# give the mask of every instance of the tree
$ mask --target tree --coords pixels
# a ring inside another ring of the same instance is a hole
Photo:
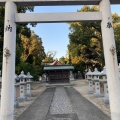
[[[42,70],[43,66],[41,64],[42,61],[45,57],[44,47],[42,45],[42,39],[38,36],[32,31],[31,37],[30,38],[23,35],[21,35],[21,37],[22,43],[21,41],[22,49],[22,53],[20,57],[20,61],[16,68],[16,72],[19,73],[21,69],[22,70],[24,68],[26,72],[26,70],[27,70],[31,71],[31,70],[28,69],[32,68],[32,71],[36,71],[37,72],[33,72],[30,74],[33,74],[35,76],[40,75],[42,74]],[[18,52],[20,52],[19,49]],[[25,66],[26,66],[28,67],[24,67]]]
[[[85,71],[86,67],[87,69],[89,68],[94,69],[95,67],[99,67],[97,68],[102,69],[105,64],[104,61],[103,45],[102,40],[101,27],[100,22],[73,22],[68,24],[70,24],[69,31],[70,29],[69,37],[69,41],[70,41],[68,46],[69,54],[70,55],[72,64],[74,64],[75,65],[77,70],[81,71]],[[117,43],[119,43],[120,41],[120,36],[118,32],[120,31],[120,28],[118,24],[119,19],[120,19],[118,15],[117,14],[113,14],[113,19],[114,27],[113,25],[115,32],[115,38]],[[87,6],[83,6],[83,8],[82,9],[77,11],[78,12],[97,11],[99,10],[97,6],[91,6],[93,7]],[[120,57],[120,49],[118,45],[117,50],[118,54],[119,53],[118,57],[120,61],[119,55]],[[80,67],[77,67],[78,66]]]
[[[55,51],[48,51],[46,54],[46,56],[44,60],[42,62],[43,66],[44,65],[47,63],[52,63],[54,60],[54,58],[57,52]]]
[[[113,26],[115,35],[116,49],[118,59],[118,63],[120,63],[120,45],[119,47],[120,43],[120,15],[119,17],[117,13],[115,13],[112,15],[113,23],[114,23]]]
[[[45,55],[44,51],[44,47],[42,45],[42,39],[38,36],[34,34],[34,36],[31,32],[30,28],[28,28],[28,24],[24,23],[25,24],[17,24],[16,43],[16,73],[19,74],[23,69],[26,72],[31,71],[33,76],[35,76],[39,75],[42,68],[41,66],[41,62]],[[2,69],[2,62],[3,50],[3,46],[4,30],[4,14],[5,12],[4,7],[0,7],[0,69]],[[23,7],[19,6],[17,10],[19,14],[20,13],[25,13],[27,11],[33,11],[34,9],[34,7],[32,6]]]
[[[22,38],[22,42],[24,50],[21,57],[21,60],[25,62],[28,62],[35,65],[41,65],[42,60],[45,58],[44,47],[42,46],[42,42],[41,38],[38,38],[40,37],[35,34],[32,34],[30,38],[28,38],[25,36],[20,37]]]
[[[65,64],[66,62],[66,58],[63,56],[59,59],[60,63]]]
[[[103,56],[102,41],[100,25],[100,22],[75,22],[71,23],[70,24],[70,34],[69,32],[70,44],[68,46],[69,51],[71,58],[72,63],[75,64],[83,64],[83,61],[87,66],[91,67],[98,65],[104,64],[101,56]],[[98,10],[97,6],[91,6],[93,7],[85,6],[80,10],[78,10],[78,12],[97,11],[99,11]]]
[[[16,50],[17,48],[16,53],[17,51],[16,63],[17,65],[20,61],[20,58],[19,60],[21,51],[20,48],[21,50],[21,40],[20,36],[21,34],[24,35],[26,34],[26,36],[30,36],[31,32],[29,28],[28,29],[27,24],[20,24],[18,25],[17,26],[17,38],[16,42],[17,40],[17,45],[15,46],[17,46]],[[0,5],[0,69],[2,69],[2,62],[3,50],[3,46],[4,32],[4,17],[5,11],[4,7],[1,7]],[[19,5],[18,9],[18,13],[25,13],[27,11],[33,11],[34,9],[34,7],[32,6],[24,7],[20,7]],[[25,33],[22,32],[23,30],[24,32]]]

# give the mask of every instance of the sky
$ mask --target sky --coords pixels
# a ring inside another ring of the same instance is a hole
[[[40,23],[35,27],[30,26],[31,30],[34,30],[35,34],[37,34],[40,38],[41,36],[43,44],[46,54],[49,51],[55,51],[57,52],[55,58],[59,58],[58,59],[62,57],[62,56],[66,57],[65,56],[67,52],[67,45],[69,44],[69,40],[68,35],[70,31],[69,30],[69,24],[65,23]],[[35,7],[34,12],[35,13],[40,13],[57,12],[75,12],[83,7],[81,6],[42,6],[38,7]],[[116,13],[115,12],[119,14],[120,16],[120,5],[112,5],[111,8],[112,13]]]

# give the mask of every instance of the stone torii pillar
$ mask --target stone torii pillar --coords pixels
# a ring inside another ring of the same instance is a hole
[[[111,119],[114,120],[120,120],[120,82],[118,74],[118,67],[116,51],[116,47],[114,38],[114,34],[112,20],[110,4],[110,1],[108,0],[101,0],[99,7],[100,7],[100,11],[102,12],[102,19],[101,26],[103,39],[103,43],[104,51],[105,61],[107,73],[107,78],[109,94],[110,105],[111,115]]]
[[[9,0],[8,0],[5,5],[5,17],[4,34],[4,42],[3,59],[3,64],[2,81],[2,88],[1,107],[0,116],[0,120],[13,120],[14,118],[14,86],[15,70],[15,57],[16,41],[16,27],[15,18],[15,14],[17,11],[17,9],[16,4]]]

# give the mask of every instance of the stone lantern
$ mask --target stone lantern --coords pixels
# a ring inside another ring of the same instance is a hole
[[[20,95],[19,99],[20,101],[25,100],[27,100],[27,97],[25,95],[25,90],[26,80],[26,76],[23,71],[22,71],[20,75],[18,76],[20,80]]]
[[[70,76],[69,77],[70,81],[74,80],[74,76],[72,71],[70,71]]]
[[[18,77],[16,73],[15,75],[15,79],[14,92],[14,107],[18,107],[19,106],[19,102],[18,102],[16,94],[17,88],[20,84],[16,82],[19,78]]]
[[[104,67],[102,72],[101,73],[102,79],[99,81],[102,82],[104,85],[104,96],[103,100],[107,105],[109,102],[109,95],[108,88],[107,79],[106,68]]]
[[[93,73],[93,80],[95,84],[95,91],[94,96],[97,97],[102,97],[103,96],[100,91],[100,83],[99,78],[101,74],[101,71],[100,73],[96,67]]]
[[[107,80],[107,78],[106,67],[104,65],[103,70],[102,72],[101,70],[101,75],[102,79]]]
[[[30,75],[30,72],[27,73],[27,79],[26,77],[27,82],[26,80],[27,86],[26,96],[31,97],[32,96],[31,91],[31,83],[33,78],[34,77]]]
[[[90,94],[94,93],[93,84],[92,76],[93,72],[91,72],[90,68],[89,70],[86,74],[86,79],[87,79],[89,84],[88,93]]]

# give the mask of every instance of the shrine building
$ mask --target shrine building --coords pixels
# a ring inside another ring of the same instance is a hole
[[[53,63],[47,64],[44,66],[44,70],[47,76],[49,83],[69,83],[70,81],[70,71],[73,71],[74,70],[74,66],[66,64],[62,64],[57,60],[56,59]]]

